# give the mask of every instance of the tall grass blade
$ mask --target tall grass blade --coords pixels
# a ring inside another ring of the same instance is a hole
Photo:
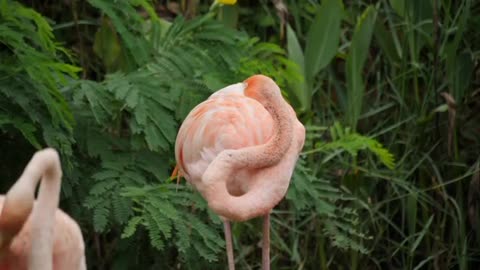
[[[303,80],[295,85],[294,84],[292,90],[299,105],[300,111],[304,111],[308,110],[308,103],[310,98],[306,88],[305,79],[306,78],[305,71],[305,61],[304,54],[295,32],[291,27],[290,24],[287,24],[287,44],[288,56],[290,60],[297,64],[299,68],[299,72],[302,76]]]
[[[362,109],[363,96],[365,93],[365,88],[362,76],[363,76],[362,71],[367,57],[373,31],[374,25],[376,18],[376,11],[373,6],[369,6],[360,17],[356,25],[354,34],[350,48],[350,51],[347,57],[346,64],[347,88],[347,103],[348,101],[346,118],[348,125],[355,129]]]
[[[305,69],[307,82],[309,86],[302,97],[303,103],[309,107],[312,90],[312,86],[315,75],[328,65],[337,53],[341,30],[340,23],[343,16],[343,4],[341,0],[325,0],[317,10],[314,20],[309,29],[306,42],[305,57]]]

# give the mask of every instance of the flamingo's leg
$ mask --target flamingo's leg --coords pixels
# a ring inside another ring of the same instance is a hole
[[[269,213],[264,216],[263,227],[263,238],[262,245],[263,243],[262,250],[262,270],[270,270],[270,215]]]
[[[224,229],[226,245],[229,270],[235,270],[234,256],[233,249],[232,238],[230,222],[227,220],[225,220],[224,223]]]

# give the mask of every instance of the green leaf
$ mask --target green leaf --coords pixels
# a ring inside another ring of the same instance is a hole
[[[357,157],[360,150],[368,150],[375,154],[386,167],[393,170],[395,166],[395,156],[387,150],[380,142],[372,138],[361,135],[355,132],[351,132],[350,128],[343,128],[339,122],[335,122],[333,126],[329,130],[332,141],[327,143],[317,143],[315,149],[307,152],[308,153],[313,153],[322,151],[335,152],[340,149],[348,152],[353,157]]]
[[[129,220],[129,221],[126,227],[125,227],[121,237],[124,238],[128,238],[132,236],[135,232],[138,225],[143,221],[143,217],[137,216]]]
[[[318,8],[313,21],[308,32],[306,43],[305,56],[305,69],[307,81],[311,84],[313,79],[316,74],[329,64],[332,59],[336,55],[341,33],[340,22],[344,15],[343,12],[343,4],[341,0],[324,0],[319,8]]]
[[[390,0],[390,4],[395,11],[399,16],[405,16],[405,1],[407,0]]]
[[[362,78],[363,74],[362,72],[368,54],[376,16],[376,11],[373,6],[369,6],[360,17],[356,25],[346,62],[347,96],[348,107],[346,117],[348,125],[355,129],[360,115],[363,103],[363,97],[365,93],[365,86]]]
[[[67,159],[65,161],[69,162],[73,140],[73,133],[74,120],[70,108],[60,90],[76,78],[76,73],[81,69],[64,62],[63,58],[70,59],[71,57],[67,49],[59,45],[60,43],[56,41],[51,27],[46,19],[33,9],[27,8],[15,1],[2,1],[0,12],[0,108],[0,115],[11,117],[10,124],[0,126],[3,133],[12,127],[20,132],[26,140],[36,148],[40,148],[46,145],[57,148]]]
[[[400,61],[400,56],[395,48],[395,45],[393,39],[392,33],[386,29],[382,21],[378,19],[375,24],[374,33],[375,38],[378,43],[380,47],[387,57],[391,63],[395,63]]]
[[[95,34],[95,37],[93,47],[94,52],[102,59],[106,68],[108,73],[109,72],[115,71],[121,68],[121,63],[126,64],[122,60],[121,49],[120,42],[119,38],[110,21],[105,16],[102,20],[101,26]]]
[[[448,52],[447,63],[447,71],[448,81],[452,91],[455,101],[460,102],[464,97],[466,92],[470,85],[472,81],[472,77],[474,66],[472,56],[469,52],[464,52],[460,54],[455,53],[453,50]]]
[[[448,81],[454,98],[457,102],[461,100],[470,84],[474,65],[471,54],[467,52],[459,52],[460,43],[464,35],[467,25],[468,20],[471,15],[470,9],[471,7],[471,0],[464,1],[464,4],[459,15],[458,23],[456,25],[457,29],[453,40],[447,43],[445,50]]]
[[[307,89],[307,86],[305,82],[306,75],[305,72],[305,61],[303,52],[296,35],[294,30],[291,28],[290,24],[287,24],[287,46],[289,59],[296,63],[302,76],[302,80],[298,83],[292,85],[293,90],[292,91],[296,99],[300,111],[304,111],[308,110],[308,105],[310,101],[311,95]]]

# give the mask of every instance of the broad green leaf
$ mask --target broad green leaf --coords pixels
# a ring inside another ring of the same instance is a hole
[[[432,1],[428,0],[423,1],[411,0],[389,0],[392,7],[399,16],[403,18],[404,22],[402,23],[406,28],[407,39],[409,43],[411,56],[413,61],[418,61],[420,50],[427,44],[432,45],[433,19],[433,10]]]
[[[140,40],[144,41],[145,35],[141,36],[135,35],[134,31],[131,31],[132,25],[143,26],[145,22],[142,18],[139,13],[135,12],[135,6],[141,3],[139,2],[134,2],[131,4],[126,1],[112,1],[91,0],[87,1],[93,6],[99,9],[107,15],[111,21],[116,31],[122,39],[122,43],[125,47],[132,59],[126,59],[126,61],[134,61],[139,66],[148,62],[151,56],[149,55],[151,48],[150,43],[146,42],[140,42]]]
[[[405,0],[390,0],[390,4],[395,11],[399,16],[405,16]]]
[[[355,129],[357,124],[358,119],[361,112],[363,100],[363,96],[365,93],[365,86],[362,77],[363,68],[368,54],[375,21],[376,19],[376,11],[373,6],[369,6],[360,17],[356,25],[355,30],[346,62],[347,90],[347,113],[346,117],[348,125]]]
[[[433,45],[433,10],[432,1],[423,1],[409,0],[408,5],[409,10],[412,14],[412,20],[410,28],[414,30],[416,42],[415,40],[415,61],[419,61],[420,51],[426,46],[432,49]]]
[[[315,76],[330,63],[335,56],[337,52],[341,31],[340,24],[341,20],[344,15],[342,0],[325,0],[317,10],[315,17],[311,25],[307,35],[304,60],[305,62],[304,72],[305,83],[298,85],[299,90],[302,94],[300,98],[301,109],[308,110],[311,106],[311,98],[313,94],[314,80]]]
[[[447,44],[445,50],[448,81],[452,90],[453,96],[456,101],[460,101],[463,97],[465,91],[470,84],[472,71],[474,66],[472,56],[466,52],[459,54],[458,50],[466,28],[467,21],[471,15],[470,11],[471,1],[467,0],[461,11],[458,23],[457,24],[457,30],[453,40]]]
[[[453,48],[451,48],[452,51],[448,52],[447,63],[447,71],[448,81],[450,85],[454,98],[457,102],[461,101],[464,97],[466,91],[470,85],[472,78],[472,73],[474,68],[474,64],[470,53],[466,52],[459,54],[459,55],[453,52]]]
[[[339,42],[341,30],[340,23],[343,16],[343,4],[341,0],[325,0],[317,10],[315,17],[309,29],[306,42],[305,57],[305,70],[308,82],[311,83],[315,75],[331,62],[336,54]]]
[[[306,87],[305,80],[305,64],[304,55],[301,47],[298,40],[295,32],[288,23],[287,26],[287,43],[288,55],[289,59],[296,63],[300,70],[299,70],[303,80],[300,82],[292,86],[293,90],[292,91],[300,107],[299,110],[304,111],[308,110],[308,104],[311,97],[309,92]]]
[[[239,5],[224,5],[219,8],[218,19],[227,26],[232,28],[236,28],[238,23],[239,15]]]
[[[381,48],[389,60],[392,64],[396,62],[400,61],[400,57],[398,54],[397,50],[395,49],[395,45],[393,40],[392,33],[386,29],[382,21],[378,19],[375,24],[374,33],[375,38]]]
[[[408,230],[410,235],[414,235],[416,232],[417,217],[418,209],[418,195],[415,193],[411,193],[406,199],[406,218]],[[412,240],[413,243],[413,237],[411,240]]]
[[[102,20],[101,27],[96,31],[93,47],[94,52],[102,59],[105,67],[109,73],[115,71],[121,67],[122,60],[120,41],[118,36],[110,21],[105,17]]]

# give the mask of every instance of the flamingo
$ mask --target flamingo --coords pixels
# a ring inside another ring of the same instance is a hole
[[[58,153],[53,149],[45,149],[35,153],[21,176],[5,196],[0,196],[0,270],[59,270],[63,269],[76,270],[86,270],[86,265],[84,253],[84,241],[78,224],[64,212],[58,209],[62,172]],[[38,194],[38,199],[35,203],[34,196],[36,187],[40,179],[42,179]]]
[[[261,75],[255,75],[242,82],[228,86],[214,93],[205,101],[196,106],[188,115],[182,124],[177,135],[175,147],[178,175],[183,177],[197,189],[206,200],[210,208],[223,219],[229,270],[234,270],[234,261],[230,221],[245,221],[263,215],[262,269],[266,270],[270,269],[270,212],[286,194],[294,168],[305,139],[305,128],[297,118],[294,110],[283,98],[279,87],[271,78]]]

